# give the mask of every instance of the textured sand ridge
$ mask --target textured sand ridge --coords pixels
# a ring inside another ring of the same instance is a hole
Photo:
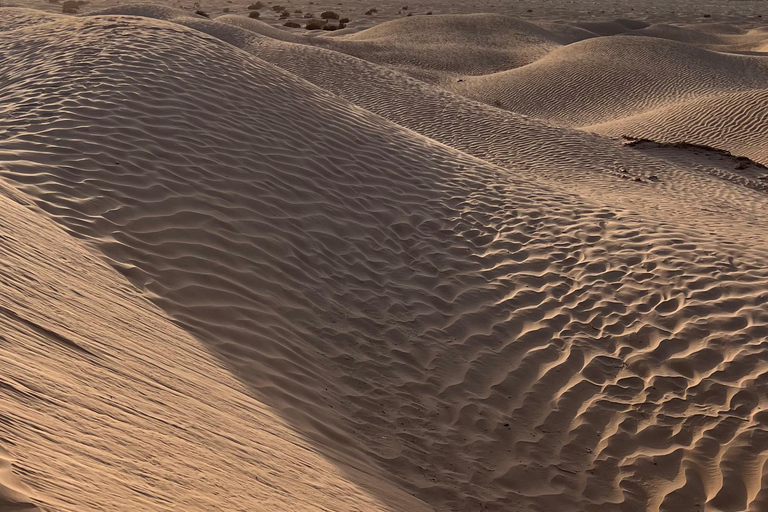
[[[644,22],[529,23],[498,15],[407,18],[339,37],[303,38],[235,15],[208,20],[168,7],[127,6],[80,17],[38,16],[30,10],[2,9],[0,157],[3,262],[0,356],[8,363],[0,385],[0,504],[54,510],[412,510],[763,511],[766,507],[768,281],[765,170],[702,148],[633,146],[576,127],[616,136],[623,130],[646,130],[647,138],[689,140],[760,157],[762,112],[743,104],[758,105],[765,66],[761,56],[729,54],[660,37],[616,35],[653,28]],[[544,78],[523,80],[514,101],[539,96],[538,117],[498,101],[513,101],[496,90],[474,100],[475,85],[532,69]],[[746,32],[717,26],[695,44],[756,44]],[[569,59],[637,81],[620,95],[596,73],[579,75]],[[546,96],[568,81],[579,85],[571,111]],[[454,81],[456,73],[487,73],[506,59],[508,70]],[[647,52],[633,66],[618,67],[619,55]],[[722,112],[720,125],[696,120],[700,112]],[[670,113],[688,107],[688,124]],[[462,42],[440,53],[447,40]]]

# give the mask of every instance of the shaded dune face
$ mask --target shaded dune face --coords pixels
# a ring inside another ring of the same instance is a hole
[[[436,510],[681,510],[693,503],[715,510],[761,510],[767,506],[763,483],[766,448],[766,284],[765,247],[715,241],[705,227],[676,226],[674,218],[647,218],[530,179],[402,127],[207,34],[161,21],[120,16],[98,16],[20,28],[0,34],[0,47],[4,51],[2,173],[71,234],[86,241],[178,323],[205,343],[243,383],[342,466],[370,465]]]

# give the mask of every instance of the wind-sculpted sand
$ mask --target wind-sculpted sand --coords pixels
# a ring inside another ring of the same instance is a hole
[[[210,510],[430,510],[423,504],[371,474],[371,467],[346,465],[343,469],[319,455],[313,444],[253,396],[252,392],[196,339],[182,329],[94,253],[30,207],[29,199],[4,184],[0,190],[0,257],[3,263],[0,281],[0,358],[3,370],[0,380],[0,509],[12,511],[49,510],[133,510],[137,511]]]
[[[2,259],[0,420],[0,506],[34,510],[406,510],[761,511],[768,508],[768,416],[764,410],[768,391],[768,246],[761,104],[766,62],[761,55],[726,53],[715,45],[759,45],[759,28],[669,29],[631,20],[594,23],[528,22],[500,15],[410,17],[334,37],[306,37],[237,15],[208,19],[163,6],[124,6],[72,17],[1,8],[0,230]],[[628,144],[622,134],[656,141]]]

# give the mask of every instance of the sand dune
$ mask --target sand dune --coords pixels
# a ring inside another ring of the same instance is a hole
[[[720,180],[703,181],[702,172],[721,177],[723,170],[716,161],[713,167],[701,167],[696,158],[680,166],[636,155],[629,155],[617,142],[580,131],[554,126],[545,122],[475,102],[370,62],[326,49],[260,38],[241,47],[250,53],[281,67],[357,105],[430,138],[508,169],[517,174],[527,171],[526,178],[536,180],[547,176],[547,187],[562,187],[567,194],[577,189],[582,196],[595,198],[604,203],[614,197],[613,207],[622,208],[631,201],[634,208],[652,216],[661,208],[679,220],[689,219],[695,225],[708,209],[716,208],[724,191]],[[649,176],[663,177],[663,184],[685,184],[687,192],[682,198],[678,191],[655,190],[656,202],[649,206],[645,187],[617,187],[616,176],[644,180]],[[225,35],[220,28],[215,33],[229,41],[243,41],[245,37],[238,34]],[[578,148],[589,147],[593,158],[586,162]],[[759,198],[749,206],[762,212],[763,198]],[[692,175],[687,168],[693,164],[699,166]],[[355,76],[356,80],[348,80],[346,75]],[[717,229],[715,220],[710,228]],[[730,230],[730,221],[724,228]]]
[[[731,162],[680,147],[673,153],[637,148],[571,127],[614,121],[708,97],[732,99],[722,105],[692,105],[706,139],[731,140],[728,128],[705,132],[705,115],[759,100],[766,69],[760,57],[726,55],[659,38],[598,35],[610,27],[548,29],[502,16],[412,17],[336,38],[298,38],[253,20],[207,20],[164,7],[128,6],[85,17],[42,17],[33,25],[28,12],[9,10],[0,39],[3,63],[0,163],[4,274],[2,357],[11,363],[0,392],[4,422],[0,422],[0,500],[52,510],[622,510],[764,510],[766,381],[768,197],[760,187],[746,186]],[[511,93],[490,75],[456,81],[449,91],[400,73],[445,77],[464,68],[484,73],[503,61]],[[759,144],[760,115],[744,109],[725,125],[744,126],[743,148]],[[499,109],[455,93],[510,102]],[[446,39],[462,42],[441,55]],[[558,90],[572,101],[556,103]],[[629,31],[643,25],[619,21]]]
[[[452,84],[451,89],[464,95],[514,111],[567,126],[582,126],[604,122],[634,115],[679,101],[710,95],[768,87],[768,58],[720,54],[676,42],[653,38],[614,36],[588,39],[562,48],[527,66],[487,76],[466,78],[463,82]]]
[[[13,30],[27,26],[39,24],[61,19],[61,15],[52,14],[48,14],[32,9],[12,8],[14,9],[3,9],[3,15],[0,19],[0,31],[6,31]]]
[[[682,141],[713,146],[766,162],[766,140],[764,98],[768,85],[768,57],[717,52],[686,43],[715,47],[725,45],[717,33],[656,26],[638,31],[655,37],[621,36],[595,37],[563,47],[526,66],[495,74],[465,78],[448,86],[452,91],[483,102],[562,126],[574,127],[614,136],[626,135],[668,142]],[[741,42],[741,47],[757,44]]]
[[[619,19],[620,20],[608,21],[580,22],[575,24],[576,26],[600,36],[611,36],[625,33],[632,30],[642,29],[649,25],[643,21]]]
[[[179,9],[141,4],[115,7],[92,11],[89,15],[140,15],[174,22],[210,33],[222,29],[221,23],[242,27],[256,35],[278,40],[320,46],[388,65],[431,81],[444,81],[457,74],[485,74],[527,64],[536,60],[563,43],[574,41],[573,29],[550,31],[535,24],[502,15],[483,14],[459,16],[453,15],[408,17],[383,23],[368,29],[332,38],[320,37],[304,37],[300,34],[279,29],[261,21],[234,15],[224,15],[217,18],[215,23]],[[220,38],[237,45],[227,38],[227,34],[215,34]]]
[[[615,136],[630,134],[663,142],[686,142],[714,146],[768,164],[768,133],[765,128],[768,124],[768,89],[761,89],[698,99],[611,122],[588,127],[589,130]]]
[[[3,184],[0,189],[2,271],[0,309],[2,375],[0,379],[0,509],[12,511],[50,510],[73,511],[100,510],[318,510],[429,510],[416,500],[371,474],[372,468],[342,468],[318,455],[313,445],[257,400],[200,342],[178,327],[97,256],[31,208],[26,197]]]
[[[372,28],[336,39],[334,48],[356,56],[363,56],[368,60],[418,70],[431,70],[466,75],[486,74],[527,64],[535,61],[561,44],[560,37],[534,24],[507,16],[487,14],[471,15],[450,15],[410,17],[383,23]]]
[[[0,447],[0,506],[5,510],[39,510],[32,501],[27,488],[13,472],[12,464],[13,460],[8,451]]]

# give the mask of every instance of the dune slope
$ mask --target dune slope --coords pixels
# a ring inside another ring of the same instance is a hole
[[[768,152],[766,128],[768,124],[768,89],[759,89],[681,102],[672,106],[609,122],[586,127],[589,131],[615,136],[630,134],[636,137],[648,138],[661,142],[685,142],[710,145],[768,164]]]
[[[0,379],[0,505],[3,510],[87,511],[104,510],[164,511],[181,510],[379,510],[430,509],[375,476],[350,468],[342,469],[318,455],[310,443],[254,397],[200,342],[177,326],[112,269],[33,208],[24,196],[0,183],[0,258],[4,264],[0,276],[0,359],[3,369]]]
[[[535,61],[560,45],[563,38],[533,23],[502,15],[489,14],[421,16],[390,21],[362,31],[343,36],[334,40],[333,48],[353,55],[362,56],[368,60],[420,71],[431,70],[470,75],[482,74],[523,65]]]
[[[463,82],[453,84],[451,89],[467,96],[517,112],[551,121],[564,126],[582,126],[611,121],[682,101],[713,95],[768,87],[768,59],[760,57],[729,55],[704,50],[682,43],[654,38],[619,36],[588,39],[562,48],[529,65],[500,73],[478,77],[467,77]]]

